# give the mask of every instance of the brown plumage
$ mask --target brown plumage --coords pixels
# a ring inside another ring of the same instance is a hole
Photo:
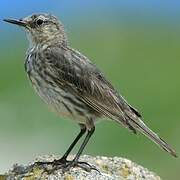
[[[36,15],[29,16],[21,20],[12,20],[6,19],[5,21],[23,26],[30,36],[31,45],[27,53],[27,56],[25,64],[25,68],[34,88],[41,98],[55,111],[60,115],[65,115],[76,121],[81,126],[81,131],[75,140],[62,158],[57,162],[65,168],[80,164],[78,161],[79,157],[88,141],[95,129],[95,125],[94,122],[100,118],[107,117],[117,122],[130,129],[135,134],[139,131],[152,140],[167,152],[176,157],[175,151],[163,140],[145,125],[139,112],[130,105],[127,102],[113,87],[100,70],[86,57],[77,51],[73,49],[68,45],[67,40],[62,23],[58,21],[56,17],[46,14],[34,14]],[[82,135],[84,134],[85,130],[89,131],[74,160],[70,163],[66,160],[67,156]]]

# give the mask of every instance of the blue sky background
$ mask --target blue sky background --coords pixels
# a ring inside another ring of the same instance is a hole
[[[90,0],[86,1],[82,0],[37,0],[39,1],[33,0],[29,1],[19,0],[1,0],[0,5],[0,17],[1,23],[0,23],[2,34],[9,33],[8,39],[13,39],[10,35],[18,37],[23,39],[20,32],[18,28],[14,28],[1,21],[5,18],[21,18],[31,14],[41,12],[45,12],[53,14],[59,17],[62,21],[65,26],[67,32],[70,34],[75,31],[80,31],[84,29],[90,29],[94,30],[96,26],[105,24],[109,25],[125,27],[129,24],[135,26],[140,26],[142,25],[152,27],[164,26],[164,28],[173,29],[175,31],[179,30],[180,8],[180,1],[176,0],[171,1],[169,0],[153,0],[149,1],[141,0],[97,0]],[[1,36],[2,40],[7,40],[7,36]],[[5,47],[5,45],[0,44],[0,47]]]
[[[116,18],[118,18],[117,14],[121,14],[127,16],[131,16],[132,19],[139,16],[149,16],[149,19],[153,18],[154,19],[162,17],[167,18],[166,20],[170,22],[176,21],[177,22],[179,18],[180,12],[180,1],[176,0],[170,1],[164,0],[153,0],[149,1],[141,0],[122,0],[118,1],[114,0],[88,0],[90,1],[78,0],[74,1],[70,0],[69,1],[65,0],[38,0],[40,1],[33,0],[29,1],[19,0],[1,0],[0,7],[0,13],[1,11],[0,18],[9,17],[18,17],[25,16],[32,13],[37,12],[48,12],[62,16],[64,18],[69,18],[78,17],[82,18],[85,16],[90,16],[95,15],[103,17],[103,14],[107,14]],[[102,19],[103,21],[106,19]]]

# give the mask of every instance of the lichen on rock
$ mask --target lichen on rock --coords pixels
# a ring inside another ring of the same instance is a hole
[[[68,171],[64,173],[61,169],[59,169],[51,173],[47,173],[44,169],[37,167],[36,167],[32,169],[32,164],[35,162],[32,162],[28,165],[19,165],[15,164],[5,175],[0,175],[0,180],[22,180],[20,179],[27,180],[144,180],[160,180],[160,177],[156,175],[156,174],[137,164],[127,159],[118,157],[109,157],[99,156],[93,157],[88,155],[85,155],[81,156],[80,161],[85,161],[95,166],[99,171],[93,170],[91,172],[87,172],[84,170],[78,167],[72,168]],[[53,161],[54,159],[58,159],[58,157],[52,156],[45,156],[37,158],[36,161]],[[73,156],[70,157],[73,158]]]

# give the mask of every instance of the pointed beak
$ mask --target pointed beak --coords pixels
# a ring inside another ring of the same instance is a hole
[[[4,19],[4,21],[12,24],[18,25],[24,27],[26,27],[27,23],[26,22],[22,20],[10,19]]]

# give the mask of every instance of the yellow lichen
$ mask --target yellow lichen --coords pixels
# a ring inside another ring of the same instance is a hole
[[[0,175],[0,180],[6,180],[6,177],[8,176],[4,175]]]
[[[64,180],[74,180],[74,177],[70,175],[66,174],[64,177]]]
[[[33,168],[33,171],[29,173],[30,174],[25,176],[27,177],[24,177],[24,180],[34,180],[41,177],[43,173],[43,170],[38,168]]]
[[[125,178],[127,178],[131,173],[128,167],[125,165],[125,167],[121,168],[120,171],[120,175],[124,177]]]
[[[108,165],[104,164],[102,164],[101,167],[104,171],[108,172]]]

